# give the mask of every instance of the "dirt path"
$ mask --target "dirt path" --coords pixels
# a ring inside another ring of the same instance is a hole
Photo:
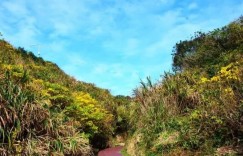
[[[103,150],[98,153],[98,156],[123,156],[121,154],[122,146],[117,146],[119,147],[108,148]]]

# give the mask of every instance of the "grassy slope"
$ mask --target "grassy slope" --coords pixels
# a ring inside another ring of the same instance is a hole
[[[142,86],[135,91],[135,101],[130,106],[130,121],[131,125],[130,134],[130,138],[127,142],[126,148],[128,153],[133,155],[194,155],[232,154],[241,152],[243,140],[243,39],[243,17],[221,29],[217,29],[208,33],[197,33],[191,40],[181,41],[177,43],[173,52],[173,66],[176,73],[165,73],[161,81],[156,84],[152,84],[149,78],[147,82],[142,82]]]
[[[88,155],[93,153],[88,142],[101,142],[100,144],[92,144],[97,148],[103,148],[107,146],[107,143],[113,132],[112,126],[116,124],[115,117],[112,113],[117,111],[115,109],[114,97],[110,94],[108,90],[102,89],[97,87],[93,84],[78,81],[64,73],[57,65],[37,57],[30,52],[25,51],[23,48],[15,48],[4,40],[0,40],[0,98],[0,110],[1,114],[0,119],[0,147],[2,154],[13,154],[20,153],[28,155],[32,155],[36,153],[41,154],[52,154],[50,153]]]

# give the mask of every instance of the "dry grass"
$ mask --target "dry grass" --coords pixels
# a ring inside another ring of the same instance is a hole
[[[77,131],[75,127],[75,123],[68,122],[64,122],[64,113],[61,112],[57,113],[52,113],[41,101],[37,101],[33,93],[26,89],[24,85],[13,83],[11,80],[10,73],[6,73],[5,78],[1,80],[0,89],[0,155],[14,155],[18,154],[23,155],[80,155],[87,156],[92,155],[92,150],[86,137]]]

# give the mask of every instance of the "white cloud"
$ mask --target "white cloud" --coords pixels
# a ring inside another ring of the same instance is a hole
[[[197,3],[193,2],[194,3],[190,3],[188,6],[188,9],[191,10],[199,8],[198,7]]]
[[[121,48],[121,51],[124,57],[129,57],[134,56],[138,54],[139,54],[139,50],[141,45],[139,44],[139,40],[135,38],[129,38],[127,39],[126,39],[124,44]]]
[[[173,4],[174,2],[174,0],[159,0],[160,3],[165,4]]]
[[[2,9],[10,13],[12,16],[17,17],[18,17],[18,19],[22,18],[27,15],[29,15],[29,12],[27,8],[26,7],[25,1],[5,1],[0,3],[3,3],[1,4],[3,8]],[[12,20],[14,19],[9,19]]]
[[[86,60],[81,57],[83,56],[81,56],[77,53],[67,53],[65,54],[61,54],[65,56],[65,61],[61,62],[62,63],[61,66],[64,71],[69,74],[77,78],[80,78],[78,77],[83,78],[83,75],[80,73],[85,73],[81,71],[87,70],[88,67],[87,64]],[[79,79],[81,80],[83,79]]]
[[[93,70],[93,73],[96,74],[105,74],[107,71],[108,70],[108,66],[104,64],[98,64],[97,66],[96,64]]]
[[[201,30],[206,31],[226,24],[233,18],[237,18],[238,14],[242,14],[243,2],[226,0],[220,1],[219,0],[213,1],[208,0],[203,2],[195,1],[157,0],[148,1],[144,0],[140,1],[136,0],[107,1],[105,2],[98,0],[37,0],[33,1],[25,0],[2,0],[0,4],[0,26],[3,37],[9,40],[17,46],[28,47],[32,44],[37,44],[41,46],[41,52],[43,57],[56,63],[63,69],[70,74],[82,80],[95,83],[99,86],[106,88],[111,88],[112,92],[116,94],[126,94],[139,83],[139,79],[144,78],[149,75],[156,80],[163,71],[170,68],[171,56],[170,54],[173,46],[178,41],[188,38],[196,31]]]

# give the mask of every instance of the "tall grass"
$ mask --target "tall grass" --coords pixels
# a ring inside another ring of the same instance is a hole
[[[242,59],[237,62],[221,68],[221,69],[216,76],[209,78],[205,78],[203,73],[199,73],[197,70],[193,71],[185,71],[177,74],[165,73],[162,81],[156,84],[152,84],[150,79],[142,83],[141,87],[135,90],[135,104],[131,105],[131,110],[130,122],[133,127],[133,131],[134,137],[139,134],[140,136],[136,144],[137,150],[144,150],[148,152],[146,155],[160,153],[167,154],[175,152],[178,153],[178,148],[181,152],[198,154],[198,152],[202,154],[210,154],[214,153],[216,149],[222,146],[232,145],[236,146],[242,144],[242,137],[243,132],[241,128],[242,122],[240,119],[242,118],[242,86],[243,69],[242,66]]]
[[[72,122],[73,121],[65,122],[63,113],[55,114],[51,113],[47,107],[41,101],[37,101],[37,99],[33,93],[25,87],[27,85],[21,84],[23,82],[19,81],[19,83],[14,82],[11,77],[11,72],[6,72],[5,76],[0,81],[0,154],[3,155],[49,155],[53,153],[57,153],[59,155],[92,155],[92,150],[89,144],[88,140],[85,135],[79,133]]]

